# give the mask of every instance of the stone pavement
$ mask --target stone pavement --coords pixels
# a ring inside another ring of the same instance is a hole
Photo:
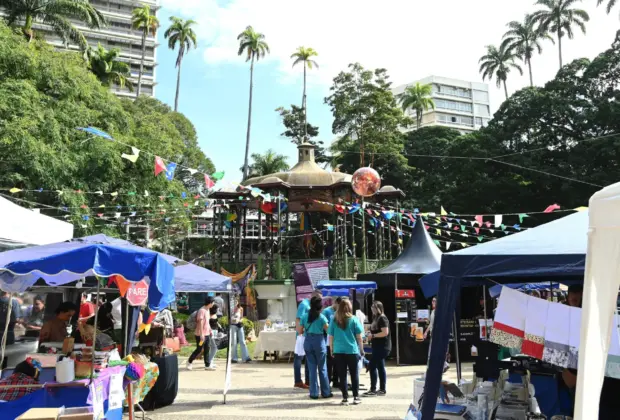
[[[337,418],[341,420],[393,420],[403,419],[413,396],[413,379],[422,375],[425,370],[424,366],[406,367],[388,366],[388,393],[385,397],[364,398],[362,405],[345,407],[340,406],[341,394],[339,390],[333,390],[334,398],[327,400],[310,400],[307,391],[293,390],[293,363],[268,363],[240,364],[232,365],[232,385],[227,397],[227,403],[223,405],[224,367],[223,360],[218,360],[218,369],[214,371],[197,370],[198,362],[193,371],[186,371],[184,358],[179,371],[179,393],[173,405],[146,414],[152,420],[214,419],[223,420],[241,419],[254,420],[295,420]],[[455,382],[456,370],[454,364],[444,377]],[[362,372],[360,379],[368,388],[370,382],[368,374]],[[464,367],[464,377],[471,378],[471,364]]]

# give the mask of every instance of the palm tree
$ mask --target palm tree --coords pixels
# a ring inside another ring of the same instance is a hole
[[[117,84],[122,88],[127,87],[131,93],[133,90],[133,86],[129,79],[131,75],[130,66],[126,63],[118,61],[120,54],[120,49],[107,50],[99,44],[97,48],[89,47],[86,52],[86,56],[89,68],[103,84],[109,87],[113,84]]]
[[[509,30],[504,34],[503,39],[502,48],[516,52],[520,59],[527,64],[529,71],[530,85],[534,87],[533,80],[531,60],[535,51],[540,54],[542,51],[541,41],[546,39],[550,40],[554,43],[553,39],[548,33],[540,31],[536,28],[535,23],[530,15],[526,15],[523,22],[513,21],[507,24]]]
[[[132,25],[133,29],[142,30],[142,53],[140,65],[136,98],[140,96],[142,85],[142,81],[146,51],[146,39],[150,32],[154,37],[160,24],[158,19],[155,15],[151,13],[151,8],[147,5],[142,6],[144,7],[134,9],[132,15]]]
[[[543,6],[547,9],[538,10],[532,14],[532,19],[540,25],[539,29],[544,32],[550,32],[555,33],[558,39],[559,62],[560,70],[563,66],[562,53],[562,39],[565,35],[570,39],[574,38],[573,25],[578,26],[584,34],[586,33],[585,22],[589,22],[589,16],[587,12],[581,9],[576,9],[571,7],[577,2],[582,0],[538,0],[536,4]]]
[[[180,18],[172,16],[170,20],[172,23],[165,33],[165,37],[168,41],[169,48],[173,50],[179,45],[179,50],[176,63],[178,70],[176,91],[174,108],[175,112],[178,110],[178,104],[180,88],[181,72],[181,66],[185,53],[193,47],[197,46],[196,34],[192,28],[197,22],[193,20],[184,20]]]
[[[299,63],[303,63],[304,67],[303,92],[302,102],[302,106],[304,113],[305,141],[307,141],[307,104],[306,85],[307,75],[306,73],[307,69],[313,69],[313,67],[319,68],[317,62],[311,59],[319,54],[312,48],[306,48],[302,46],[297,48],[297,51],[290,56],[296,60],[293,63],[293,67]]]
[[[423,112],[430,109],[435,109],[435,105],[431,96],[432,94],[432,84],[424,84],[416,83],[415,85],[407,86],[404,92],[398,95],[397,98],[403,110],[411,109],[416,112],[416,117],[417,129],[419,129],[421,125]]]
[[[253,162],[250,168],[250,177],[256,177],[286,171],[290,168],[286,160],[286,156],[278,154],[270,148],[263,154],[256,153],[251,155]]]
[[[266,43],[264,34],[255,31],[252,26],[247,26],[245,30],[238,35],[239,46],[238,55],[246,55],[246,62],[250,60],[250,83],[249,98],[248,117],[245,154],[244,162],[243,179],[247,179],[249,170],[248,160],[250,141],[252,106],[253,84],[253,79],[254,63],[270,52],[268,44]]]
[[[67,44],[71,41],[79,46],[82,50],[86,50],[88,44],[83,34],[72,24],[71,19],[84,23],[90,28],[99,29],[107,24],[105,17],[87,0],[0,0],[0,9],[4,9],[6,22],[11,26],[17,22],[22,22],[21,29],[30,42],[34,38],[33,23],[39,22],[50,26],[53,31]]]
[[[597,6],[599,6],[606,1],[607,1],[606,11],[608,15],[609,14],[618,1],[616,0],[598,0],[597,2]]]
[[[522,76],[523,72],[521,68],[515,61],[516,55],[512,50],[507,49],[505,45],[501,45],[499,49],[494,46],[489,45],[487,47],[487,52],[479,61],[481,64],[479,71],[483,75],[483,80],[495,78],[497,87],[500,87],[503,83],[506,99],[508,99],[508,92],[506,83],[507,77],[511,69],[517,69]]]

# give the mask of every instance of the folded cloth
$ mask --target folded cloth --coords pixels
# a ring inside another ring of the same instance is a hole
[[[613,378],[620,379],[620,339],[618,330],[620,322],[620,319],[618,315],[614,315],[613,319],[610,343],[606,366],[605,375]]]
[[[548,306],[547,319],[547,323],[545,331],[545,337],[543,355],[542,360],[549,363],[560,367],[567,368],[569,359],[570,314],[570,307],[566,305],[558,303],[550,302]]]
[[[578,369],[578,354],[580,343],[581,321],[581,317],[582,313],[581,308],[571,307],[569,313],[570,311],[569,336],[569,353],[568,368],[574,369]]]
[[[522,353],[538,359],[542,359],[544,346],[544,340],[546,320],[549,302],[545,300],[532,296],[528,296],[527,303],[527,310],[524,335],[524,339],[522,347]]]
[[[527,308],[528,296],[516,290],[503,286],[500,296],[491,334],[490,341],[501,346],[510,348],[521,349],[524,336]]]
[[[298,336],[297,336],[296,340],[295,349],[294,353],[299,356],[305,356],[305,352],[304,347],[305,337],[302,335]]]

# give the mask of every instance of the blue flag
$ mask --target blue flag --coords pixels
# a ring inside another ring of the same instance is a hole
[[[175,171],[177,166],[177,164],[173,162],[172,162],[168,164],[166,170],[166,177],[168,180],[172,180],[174,176]]]

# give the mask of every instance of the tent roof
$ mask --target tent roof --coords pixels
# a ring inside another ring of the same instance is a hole
[[[409,274],[425,274],[437,271],[440,267],[440,262],[442,257],[442,253],[432,240],[426,229],[421,217],[418,216],[412,231],[412,234],[404,250],[397,258],[388,265],[376,271],[377,272],[357,276],[361,280],[379,280],[383,277],[388,277],[392,280],[394,274],[402,275]]]
[[[0,223],[0,239],[6,240],[7,244],[14,246],[19,244],[24,245],[42,245],[60,242],[73,238],[73,225],[22,207],[0,196],[0,211],[3,223]]]
[[[175,266],[174,274],[175,282],[175,292],[231,292],[231,279],[207,269],[184,261],[176,257],[169,255],[160,253],[164,260]],[[106,236],[107,235],[99,234],[77,239],[74,241],[83,241],[91,243],[97,243],[117,245],[137,248],[141,248],[125,240]]]

